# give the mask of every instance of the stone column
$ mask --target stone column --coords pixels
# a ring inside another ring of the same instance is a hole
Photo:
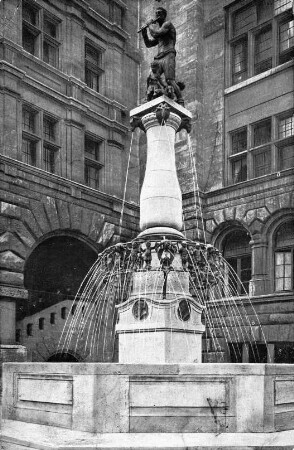
[[[262,295],[268,293],[269,279],[267,271],[267,253],[268,247],[267,242],[263,241],[260,235],[254,235],[250,243],[252,250],[252,274],[250,290],[250,294],[253,296]]]
[[[174,143],[176,132],[182,128],[189,129],[190,112],[167,97],[162,96],[131,111],[131,122],[134,129],[137,125],[147,133],[147,160],[144,180],[140,198],[140,222],[141,232],[138,237],[140,245],[150,245],[152,256],[150,266],[146,269],[140,267],[132,273],[132,288],[128,299],[117,306],[119,321],[116,328],[119,338],[119,363],[200,363],[202,354],[201,340],[204,326],[201,322],[202,306],[190,294],[189,273],[183,266],[180,250],[176,250],[185,237],[181,234],[182,222],[182,196],[176,172]],[[157,249],[161,246],[166,249],[173,247],[171,265],[164,269]]]

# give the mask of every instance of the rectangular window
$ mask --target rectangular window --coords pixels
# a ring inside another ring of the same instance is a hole
[[[278,137],[279,139],[283,139],[294,135],[294,115],[292,114],[287,117],[279,119],[278,130]]]
[[[85,81],[88,86],[98,92],[99,92],[101,88],[100,83],[100,79],[102,72],[101,65],[101,61],[102,57],[101,52],[94,47],[89,44],[86,44],[85,49]]]
[[[24,50],[32,54],[32,55],[36,55],[36,42],[37,36],[36,32],[34,32],[27,27],[25,26],[23,26],[22,35],[22,43]]]
[[[33,141],[29,139],[23,138],[22,141],[22,150],[23,160],[24,162],[33,166],[36,166],[36,142]]]
[[[261,145],[262,145],[271,141],[271,119],[267,119],[267,120],[261,122],[257,124],[253,125],[253,133],[254,131],[253,139],[253,143],[254,147]]]
[[[247,78],[247,63],[248,59],[247,52],[247,39],[239,41],[233,45],[232,50],[232,68],[233,84],[239,83],[241,81]]]
[[[257,177],[268,174],[271,172],[271,157],[270,149],[269,149],[254,155],[254,176]]]
[[[246,128],[239,131],[232,133],[231,138],[231,153],[234,154],[242,152],[246,150],[247,150],[247,130]]]
[[[101,167],[99,167],[92,165],[88,162],[85,162],[85,183],[86,185],[95,189],[99,189],[100,182],[99,177],[100,179],[99,174]]]
[[[239,158],[237,159],[232,161],[232,177],[233,183],[237,183],[248,180],[247,179],[247,156],[243,156],[245,157]]]
[[[33,133],[35,133],[35,126],[36,112],[30,109],[24,108],[23,107],[23,111],[22,120],[23,130]]]
[[[97,141],[93,139],[86,137],[85,138],[85,156],[96,161],[100,161],[100,151],[101,141]]]
[[[279,63],[281,64],[286,62],[292,59],[294,55],[294,20],[291,20],[284,23],[282,23],[279,27]]]
[[[291,9],[293,0],[274,0],[274,5],[275,15],[277,15],[289,9]]]
[[[35,26],[38,24],[38,10],[32,7],[30,4],[23,2],[22,9],[22,16],[25,21]]]
[[[272,28],[267,28],[258,33],[255,37],[255,61],[254,68],[255,74],[261,73],[271,68],[272,66]]]
[[[44,166],[45,170],[51,173],[55,173],[56,171],[56,166],[55,162],[56,158],[56,150],[50,147],[46,146],[45,145],[43,150],[44,162]]]
[[[51,43],[46,40],[44,40],[43,45],[43,61],[55,67],[57,67],[58,57],[58,47]]]
[[[292,255],[291,251],[280,251],[275,254],[275,285],[276,291],[285,291],[292,290],[292,278],[293,268],[292,259]]]
[[[255,26],[256,22],[256,12],[255,7],[252,3],[250,6],[240,10],[236,12],[233,16],[233,36],[237,36],[246,32],[250,29]]]
[[[43,131],[44,139],[51,141],[55,141],[56,140],[55,131],[56,125],[56,121],[50,117],[44,116],[43,123]]]
[[[24,49],[35,56],[43,58],[43,61],[55,67],[58,67],[58,54],[60,42],[57,41],[58,35],[59,19],[50,16],[45,12],[42,13],[42,10],[37,9],[34,5],[29,2],[23,2],[22,15],[23,20],[22,25],[22,44]]]
[[[293,145],[284,146],[279,148],[279,152],[278,157],[279,157],[278,166],[280,171],[283,170],[294,167],[294,145],[292,144]]]

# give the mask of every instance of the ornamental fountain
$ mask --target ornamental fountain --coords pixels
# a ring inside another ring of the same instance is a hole
[[[76,343],[83,338],[90,353],[107,355],[112,350],[106,337],[116,332],[119,340],[119,363],[12,363],[4,365],[2,447],[6,450],[37,449],[160,448],[164,449],[227,448],[293,448],[294,436],[294,370],[292,365],[256,364],[201,364],[201,340],[204,329],[201,319],[208,297],[226,292],[227,267],[219,252],[210,245],[187,240],[182,232],[182,207],[181,192],[176,173],[174,144],[176,133],[183,129],[190,131],[191,112],[184,108],[181,95],[173,83],[156,85],[152,80],[148,94],[153,90],[152,99],[131,111],[132,128],[140,127],[147,135],[147,158],[146,171],[140,199],[140,233],[134,241],[115,245],[102,253],[83,284],[76,312],[62,337],[61,346],[66,349],[74,339]],[[241,312],[235,320],[250,336],[251,328],[245,325]],[[146,43],[146,27],[142,31]]]

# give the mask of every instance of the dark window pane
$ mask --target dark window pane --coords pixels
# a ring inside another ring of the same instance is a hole
[[[57,36],[57,24],[49,19],[47,18],[45,18],[44,21],[44,32],[51,36],[51,37],[56,38]]]
[[[232,177],[233,183],[236,183],[241,182],[247,180],[247,157],[245,157],[232,161]]]
[[[36,143],[28,139],[23,138],[22,143],[22,150],[23,160],[24,162],[33,166],[36,166]]]
[[[275,239],[275,247],[278,248],[290,247],[294,247],[294,220],[283,223],[276,232]]]
[[[51,141],[55,141],[55,131],[56,121],[50,118],[46,117],[45,117],[43,121],[43,130],[44,138]]]
[[[99,187],[99,176],[100,168],[89,164],[85,163],[85,183],[86,185],[95,189],[98,189]]]
[[[275,344],[274,363],[294,364],[294,343],[292,342],[280,342]]]
[[[254,125],[253,130],[254,128],[254,146],[258,146],[271,141],[271,120],[269,119],[258,124]]]
[[[30,31],[27,27],[23,26],[22,41],[23,48],[28,52],[34,55],[35,55],[35,48],[36,35]]]
[[[249,344],[248,343],[249,351],[249,363],[266,363],[267,361],[267,348],[266,344],[257,344],[254,342]]]
[[[39,328],[40,330],[44,330],[44,326],[45,320],[44,318],[39,318]]]
[[[229,343],[228,346],[229,346],[230,360],[233,363],[242,363],[242,350],[243,344],[241,343]]]
[[[272,67],[272,32],[271,27],[270,29],[264,30],[257,34],[255,38],[255,73],[257,74],[267,70]]]
[[[45,170],[51,173],[55,173],[55,166],[56,150],[53,149],[45,146],[44,149],[44,162]]]
[[[255,26],[256,20],[255,8],[254,5],[250,5],[250,6],[244,9],[242,9],[236,12],[233,16],[233,32],[234,36],[236,36],[243,33],[248,31],[250,29]]]
[[[28,131],[32,133],[35,133],[35,119],[36,113],[33,111],[29,109],[24,108],[23,111],[23,117],[22,115],[23,121],[23,130]]]
[[[232,72],[233,84],[235,84],[247,78],[247,40],[248,39],[240,41],[232,46]]]
[[[262,152],[261,152],[255,155],[254,158],[254,173],[255,177],[257,177],[270,173],[271,169],[271,157],[270,150]]]
[[[240,266],[241,264],[240,271],[240,279],[242,284],[241,287],[241,294],[248,294],[249,292],[249,282],[251,279],[251,255],[246,255],[248,256],[242,256],[240,259]]]
[[[100,67],[101,53],[96,49],[92,46],[88,44],[87,43],[85,48],[86,56],[86,61],[90,63],[97,68],[99,68]]]
[[[52,44],[44,40],[43,45],[43,59],[46,63],[51,65],[55,67],[57,67],[57,63],[58,59],[57,54],[58,56],[58,48]]]
[[[95,91],[99,92],[99,74],[96,73],[88,68],[86,68],[85,75],[85,81],[88,87],[95,90]]]
[[[100,147],[101,143],[95,140],[94,140],[87,137],[85,139],[85,156],[94,160],[99,161],[100,159]]]
[[[56,313],[51,313],[50,316],[50,324],[55,324],[56,320]]]
[[[28,5],[29,4],[23,4],[22,9],[22,15],[24,20],[25,20],[33,25],[37,25],[37,10],[36,10]]]
[[[26,329],[27,333],[27,336],[32,336],[33,334],[33,324],[29,323],[28,325],[27,323],[27,331]]]
[[[234,154],[247,150],[247,129],[246,129],[232,133],[232,154]]]
[[[292,144],[293,145],[286,146],[279,148],[279,170],[283,170],[294,167],[294,145]]]

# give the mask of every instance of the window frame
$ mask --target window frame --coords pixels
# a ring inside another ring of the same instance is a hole
[[[258,178],[262,176],[266,176],[276,172],[278,173],[294,168],[294,109],[290,109],[274,116],[263,118],[257,122],[251,123],[243,127],[233,130],[228,133],[229,150],[228,161],[229,166],[227,180],[230,185],[238,183],[242,181],[235,181],[233,175],[233,164],[241,158],[247,158],[247,180]],[[236,134],[247,130],[247,149],[234,154],[234,148],[233,139]],[[256,141],[256,137],[255,132],[262,123],[268,122],[270,123],[270,130],[269,137],[263,141]],[[280,166],[282,165],[281,153],[285,147],[293,147],[293,158],[290,158],[290,164],[285,167]],[[268,155],[268,163],[263,167],[267,168],[264,173],[257,173],[256,158],[263,153]],[[280,132],[280,121],[289,118],[292,120],[289,126],[290,134],[281,137]]]
[[[60,65],[60,54],[59,50],[61,45],[60,38],[60,28],[61,20],[57,17],[53,15],[42,7],[37,6],[29,0],[23,0],[22,6],[23,8],[26,6],[32,10],[36,10],[36,26],[25,19],[22,13],[22,36],[25,29],[35,36],[34,45],[34,52],[25,49],[24,44],[24,40],[22,37],[22,46],[24,50],[41,60],[45,63],[49,65],[58,69]],[[45,60],[44,43],[48,43],[55,51],[54,62],[47,61]],[[56,26],[56,37],[50,36],[45,30],[45,21],[50,22]]]
[[[279,246],[276,241],[277,237],[277,234],[281,228],[289,222],[289,224],[294,223],[294,217],[284,220],[278,224],[276,228],[272,237],[273,251],[273,288],[274,292],[294,292],[294,238],[292,243],[285,244]],[[291,275],[290,273],[291,281],[290,279],[291,285],[290,289],[277,289],[277,278],[281,278],[284,279],[288,277],[276,277],[276,255],[280,253],[284,254],[289,253],[290,255]]]
[[[275,15],[275,0],[273,0],[273,9],[270,18],[266,17],[260,19],[258,12],[258,3],[251,0],[244,0],[235,5],[232,5],[227,8],[226,21],[227,38],[226,67],[226,87],[235,86],[244,81],[258,74],[263,73],[270,69],[269,67],[257,72],[255,70],[255,56],[256,38],[264,29],[272,27],[272,62],[271,69],[291,60],[291,56],[294,52],[294,45],[286,52],[291,54],[285,61],[280,61],[280,53],[279,30],[281,25],[289,21],[294,20],[292,13],[291,6]],[[246,74],[240,79],[235,79],[233,70],[234,64],[234,55],[233,50],[237,43],[242,41],[247,43],[247,51],[245,57],[247,64]],[[241,33],[234,33],[234,17],[243,10],[249,9],[250,5],[255,9],[255,17],[252,25],[247,29],[241,30]]]
[[[103,79],[104,71],[103,66],[104,68],[104,50],[99,46],[94,43],[96,42],[91,41],[86,37],[84,47],[84,80],[89,89],[91,89],[99,93],[103,93],[104,85]],[[87,49],[93,50],[93,52],[97,54],[97,64],[93,63],[88,57],[87,59],[87,53],[88,55]],[[96,80],[96,86],[94,82],[93,84],[94,77]],[[90,75],[92,81],[90,81]]]
[[[93,135],[86,133],[84,137],[84,181],[85,185],[94,189],[99,190],[103,187],[103,177],[102,170],[104,166],[104,143],[103,139]],[[91,152],[87,152],[86,147],[87,149],[87,142],[94,143],[98,145],[98,155],[96,154],[94,158],[91,156]],[[98,177],[93,186],[91,184],[88,177],[89,176],[87,171],[92,170],[90,169],[94,170]]]

